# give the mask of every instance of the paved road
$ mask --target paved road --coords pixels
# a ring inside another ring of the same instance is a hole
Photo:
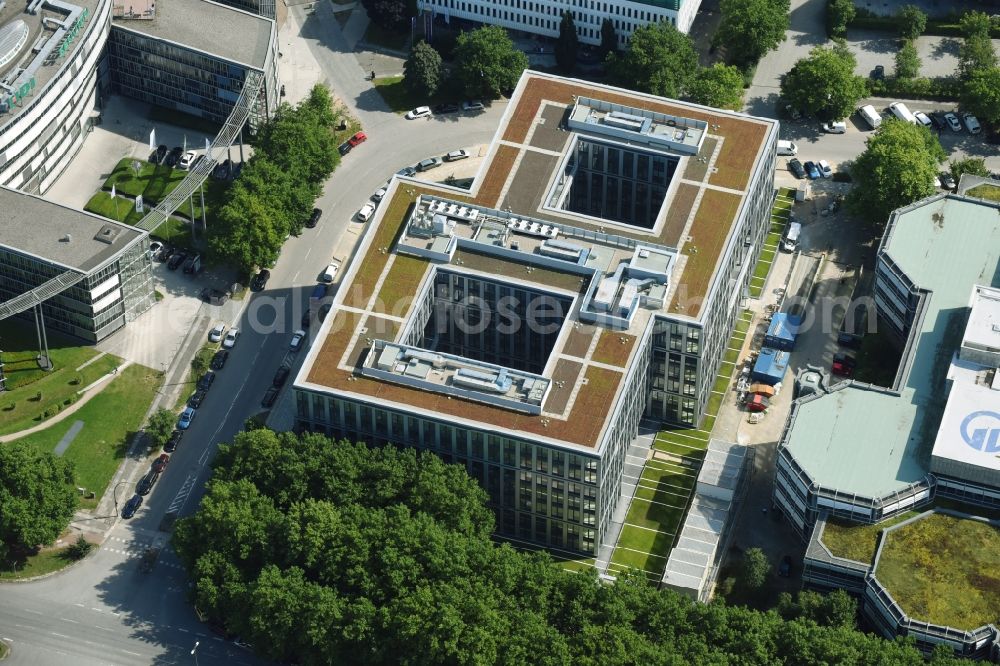
[[[238,323],[243,331],[225,368],[220,373],[163,477],[134,519],[118,523],[100,551],[72,569],[42,581],[0,587],[0,638],[9,639],[14,650],[8,663],[36,665],[192,663],[191,647],[198,641],[198,664],[254,664],[251,654],[208,633],[185,600],[187,580],[174,554],[166,549],[150,575],[138,572],[139,558],[145,546],[168,535],[156,529],[168,509],[188,515],[196,509],[218,443],[230,440],[248,417],[260,410],[259,401],[285,357],[292,331],[297,328],[317,273],[325,266],[348,226],[360,226],[350,220],[369,195],[401,166],[460,147],[490,142],[505,106],[501,103],[476,116],[452,116],[448,120],[408,121],[388,111],[365,78],[351,47],[342,37],[327,5],[321,5],[321,11],[309,17],[302,34],[336,94],[353,107],[370,139],[348,156],[328,182],[317,205],[325,211],[320,225],[287,242],[266,290],[250,299]],[[131,486],[116,488],[119,498],[131,495]],[[305,355],[302,351],[293,359],[297,365]]]

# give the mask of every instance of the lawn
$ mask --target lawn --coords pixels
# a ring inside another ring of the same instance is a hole
[[[414,93],[405,87],[402,76],[390,76],[388,77],[380,77],[375,80],[376,89],[393,112],[401,114],[419,106],[433,106],[440,103],[455,103],[458,97],[454,91],[444,86],[431,95],[422,92]],[[427,122],[425,120],[412,122]]]
[[[383,283],[373,312],[386,313],[398,316],[406,316],[414,300],[416,289],[427,270],[429,263],[426,259],[403,255],[395,255],[394,261]]]
[[[83,210],[120,222],[134,226],[143,218],[144,214],[136,212],[133,201],[122,197],[112,198],[108,192],[100,191],[95,193],[85,206]]]
[[[873,557],[879,534],[886,528],[918,515],[918,512],[907,512],[879,524],[871,525],[851,524],[833,520],[827,522],[823,532],[822,541],[834,556],[864,563],[870,564]]]
[[[15,319],[7,319],[0,323],[0,348],[5,366],[7,389],[13,389],[64,372],[67,368],[72,371],[99,353],[94,347],[85,345],[79,340],[67,337],[53,331],[47,331],[50,358],[55,369],[51,372],[45,372],[38,367],[36,360],[38,344],[34,325]]]
[[[25,560],[14,563],[7,562],[3,564],[0,570],[0,581],[22,580],[54,572],[67,566],[73,562],[67,555],[68,546],[62,548],[42,550],[35,554],[28,556]]]
[[[995,201],[1000,201],[1000,186],[989,184],[982,184],[968,190],[966,194],[970,196]]]
[[[943,514],[935,514],[888,533],[875,574],[907,614],[916,619],[967,630],[1000,620],[1000,535],[1000,529],[984,522],[957,518]]]
[[[160,201],[166,193],[173,190],[190,172],[163,165],[156,165],[147,161],[137,160],[133,158],[122,158],[102,185],[102,190],[110,192],[113,185],[119,194],[125,194],[135,197],[141,194],[146,202],[151,204]],[[137,176],[132,164],[138,161],[141,165]]]
[[[70,417],[42,431],[18,440],[42,451],[51,452],[76,421],[82,421],[84,425],[66,450],[64,457],[74,464],[76,485],[97,493],[97,499],[89,501],[96,505],[125,454],[130,439],[138,430],[161,382],[161,374],[149,368],[133,365],[124,370],[84,406]]]

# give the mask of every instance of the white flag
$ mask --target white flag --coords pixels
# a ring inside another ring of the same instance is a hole
[[[156,142],[155,127],[151,131],[149,138],[149,147],[150,151],[155,150],[157,146]]]
[[[112,186],[111,193],[110,195],[112,199],[115,199],[116,197],[116,191],[114,183]]]
[[[208,137],[206,137],[205,140],[205,148],[207,154],[210,150],[211,145],[210,141]]]

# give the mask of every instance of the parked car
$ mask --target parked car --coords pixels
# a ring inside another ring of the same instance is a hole
[[[210,367],[214,370],[219,370],[223,369],[228,359],[230,351],[222,349],[216,352],[211,362]]]
[[[847,129],[846,122],[842,121],[837,121],[839,122],[823,123],[821,127],[824,132],[832,134],[845,134]]]
[[[183,410],[180,416],[178,423],[178,430],[185,430],[189,428],[193,419],[196,414],[196,409],[188,407]]]
[[[981,127],[977,118],[972,113],[963,113],[962,118],[963,122],[967,130],[973,135],[981,133]]]
[[[154,460],[151,466],[151,470],[161,474],[166,468],[169,462],[170,455],[163,453]]]
[[[225,349],[232,349],[234,346],[240,334],[239,329],[234,327],[229,330],[224,339],[221,346]]]
[[[367,135],[363,132],[359,131],[352,136],[348,141],[352,148],[356,147],[367,140]]]
[[[203,401],[207,394],[205,390],[199,388],[190,396],[187,402],[187,406],[190,408],[195,409],[199,409]]]
[[[269,408],[273,406],[276,400],[279,393],[279,389],[274,387],[268,388],[263,397],[261,403],[261,407]]]
[[[306,336],[306,332],[302,329],[295,331],[289,345],[289,349],[294,352],[297,352],[301,347]]]
[[[861,345],[862,337],[842,330],[838,335],[837,341],[838,345],[853,349],[858,349]]]
[[[168,148],[166,144],[161,144],[156,147],[155,154],[156,158],[155,163],[162,163],[165,159],[168,153]]]
[[[785,578],[789,578],[791,575],[793,563],[792,559],[789,555],[785,555],[782,559],[779,566],[778,571],[778,576]]]
[[[948,190],[954,190],[956,186],[956,182],[952,176],[949,172],[943,172],[939,175],[939,179],[942,187]]]
[[[137,485],[136,490],[137,494],[144,496],[149,494],[159,477],[159,473],[151,470],[145,475],[144,475]]]
[[[833,174],[832,168],[826,160],[820,160],[817,165],[823,178],[831,178]]]
[[[198,273],[201,269],[201,259],[200,254],[196,254],[186,259],[183,266],[183,273],[188,274],[193,274]]]
[[[187,258],[185,252],[179,251],[171,255],[170,259],[167,263],[167,268],[172,271],[176,270]]]
[[[917,111],[912,113],[919,123],[924,126],[929,128],[933,126],[933,122],[927,114],[921,111]]]
[[[286,366],[279,367],[274,376],[272,383],[273,386],[279,388],[283,386],[287,380],[290,373],[290,369]]]
[[[396,172],[396,174],[401,176],[410,177],[414,176],[418,172],[415,168],[411,166],[405,166]]]
[[[371,203],[365,203],[359,211],[357,215],[358,219],[363,222],[367,222],[371,217],[375,210],[375,206]]]
[[[436,157],[432,157],[421,161],[417,164],[417,171],[422,172],[427,171],[431,169],[439,167],[442,163],[441,159]]]
[[[802,164],[798,159],[790,159],[787,164],[788,170],[793,173],[796,178],[801,179],[806,177],[806,173],[805,169]]]
[[[232,166],[231,160],[227,159],[216,165],[212,172],[212,178],[219,180],[225,180],[229,178]]]
[[[330,263],[324,270],[320,277],[321,281],[325,283],[332,283],[336,277],[337,273],[339,269],[339,265],[335,263]]]
[[[962,128],[957,116],[953,113],[947,112],[944,117],[950,129],[955,132],[961,132]]]
[[[345,156],[347,154],[351,151],[353,147],[348,140],[338,146],[338,151],[341,156]]]
[[[382,187],[377,190],[370,198],[377,203],[381,201],[387,192],[386,188]]]
[[[200,378],[197,384],[197,387],[205,391],[209,390],[214,382],[216,377],[216,375],[213,371],[209,370]]]
[[[263,269],[252,279],[250,287],[252,291],[262,291],[265,287],[270,276],[270,272],[266,269]]]
[[[811,161],[804,162],[804,167],[809,179],[814,180],[820,178],[821,176],[820,172],[816,164]]]
[[[849,377],[853,376],[854,371],[856,364],[854,357],[842,352],[834,354],[831,370],[834,375]]]
[[[121,517],[125,519],[133,518],[137,510],[141,507],[143,500],[142,495],[136,494],[123,505],[121,512]]]
[[[163,163],[167,166],[174,167],[178,162],[184,153],[183,148],[176,146],[165,156]]]
[[[158,257],[163,248],[163,243],[158,241],[154,241],[150,243],[148,250],[148,254],[151,259]]]
[[[435,115],[449,114],[458,112],[460,108],[457,104],[446,103],[434,106],[432,110]]]
[[[322,210],[318,208],[314,208],[308,221],[307,221],[305,226],[308,228],[315,228],[320,220],[322,214]]]
[[[943,114],[937,112],[928,114],[934,128],[940,131],[948,128],[948,124],[945,119]]]
[[[409,120],[421,118],[428,117],[432,115],[432,110],[427,106],[420,106],[413,109],[406,113],[405,118]]]
[[[874,80],[883,80],[885,77],[885,69],[883,65],[876,65],[870,74],[870,78]]]
[[[160,262],[167,262],[174,252],[172,247],[165,243],[161,243],[161,247],[159,251],[152,257]]]
[[[471,155],[465,150],[457,150],[447,153],[444,157],[445,162],[451,162],[460,160],[468,158]]]
[[[463,102],[462,106],[462,110],[466,112],[481,111],[485,109],[485,106],[482,101],[476,100],[471,100]]]
[[[176,428],[164,446],[164,451],[169,452],[175,451],[181,440],[184,432]]]
[[[226,329],[225,324],[220,323],[213,327],[209,333],[208,339],[212,342],[219,342],[221,341]]]

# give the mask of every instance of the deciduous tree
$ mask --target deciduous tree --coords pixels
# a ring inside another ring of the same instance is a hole
[[[855,75],[855,58],[847,48],[838,45],[830,48],[820,47],[813,48],[808,57],[799,60],[782,79],[781,88],[782,95],[793,107],[807,114],[838,120],[851,114],[859,100],[866,94],[867,88],[863,78]]]
[[[748,589],[759,589],[766,581],[767,577],[771,570],[771,565],[767,558],[766,554],[759,548],[751,548],[744,552],[743,560],[742,582]]]
[[[468,97],[494,99],[512,91],[524,70],[528,67],[528,57],[515,47],[505,29],[499,26],[488,26],[469,32],[462,33],[457,40],[455,50],[455,65],[454,74]]]
[[[895,74],[898,78],[905,79],[910,79],[914,78],[919,74],[920,66],[920,59],[917,51],[912,41],[906,41],[897,53],[895,59]]]
[[[765,54],[779,45],[784,39],[790,24],[788,0],[722,0],[720,4],[721,22],[714,38],[714,42],[717,47],[724,47],[729,61],[738,64],[755,63]]]
[[[366,11],[370,20],[383,29],[394,31],[402,31],[408,29],[410,16],[406,0],[362,0],[362,4]]]
[[[738,68],[721,64],[716,62],[713,66],[700,69],[688,87],[688,96],[693,102],[717,108],[736,110],[741,110],[743,105],[743,77]]]
[[[442,58],[435,48],[422,39],[411,51],[409,56],[404,64],[404,82],[407,88],[416,95],[433,96],[439,88],[442,81]]]
[[[991,124],[1000,123],[1000,67],[995,66],[984,69],[978,69],[972,72],[963,85],[961,100],[963,109],[972,113],[981,121],[985,121]]]
[[[564,73],[570,73],[574,69],[579,48],[579,42],[576,28],[572,13],[565,10],[562,15],[559,34],[555,47],[555,56],[558,67]]]
[[[623,87],[662,96],[676,98],[682,96],[698,67],[698,59],[690,37],[680,32],[670,23],[663,21],[638,28],[632,35],[628,49],[623,53],[610,55],[607,66],[608,74],[614,83]]]
[[[952,160],[949,167],[949,171],[957,184],[963,175],[967,174],[977,176],[986,177],[990,177],[990,172],[986,165],[985,158],[967,157],[962,159]]]
[[[827,7],[827,26],[828,36],[833,37],[844,37],[849,23],[855,18],[856,10],[853,0],[829,0]]]
[[[146,434],[152,439],[155,447],[159,447],[166,443],[170,436],[175,426],[176,416],[173,412],[167,409],[160,408],[150,416],[150,418],[145,429]]]
[[[602,61],[606,61],[609,55],[616,52],[618,48],[618,39],[613,21],[609,18],[604,18],[601,25],[601,31],[600,56]]]
[[[993,21],[987,13],[976,11],[967,11],[961,16],[960,25],[963,36],[967,38],[974,37],[980,37],[989,38]]]
[[[927,15],[918,7],[914,5],[904,5],[896,15],[896,22],[902,38],[908,40],[913,40],[920,36],[926,28],[927,20]]]
[[[16,442],[0,444],[0,562],[6,562],[9,558],[26,554],[37,546],[49,544],[56,539],[72,518],[76,505],[72,466],[68,462],[49,453],[43,453],[30,446]]]
[[[973,35],[965,38],[960,48],[959,53],[958,75],[963,81],[968,79],[976,71],[989,69],[997,66],[998,62],[995,50],[989,36]]]

